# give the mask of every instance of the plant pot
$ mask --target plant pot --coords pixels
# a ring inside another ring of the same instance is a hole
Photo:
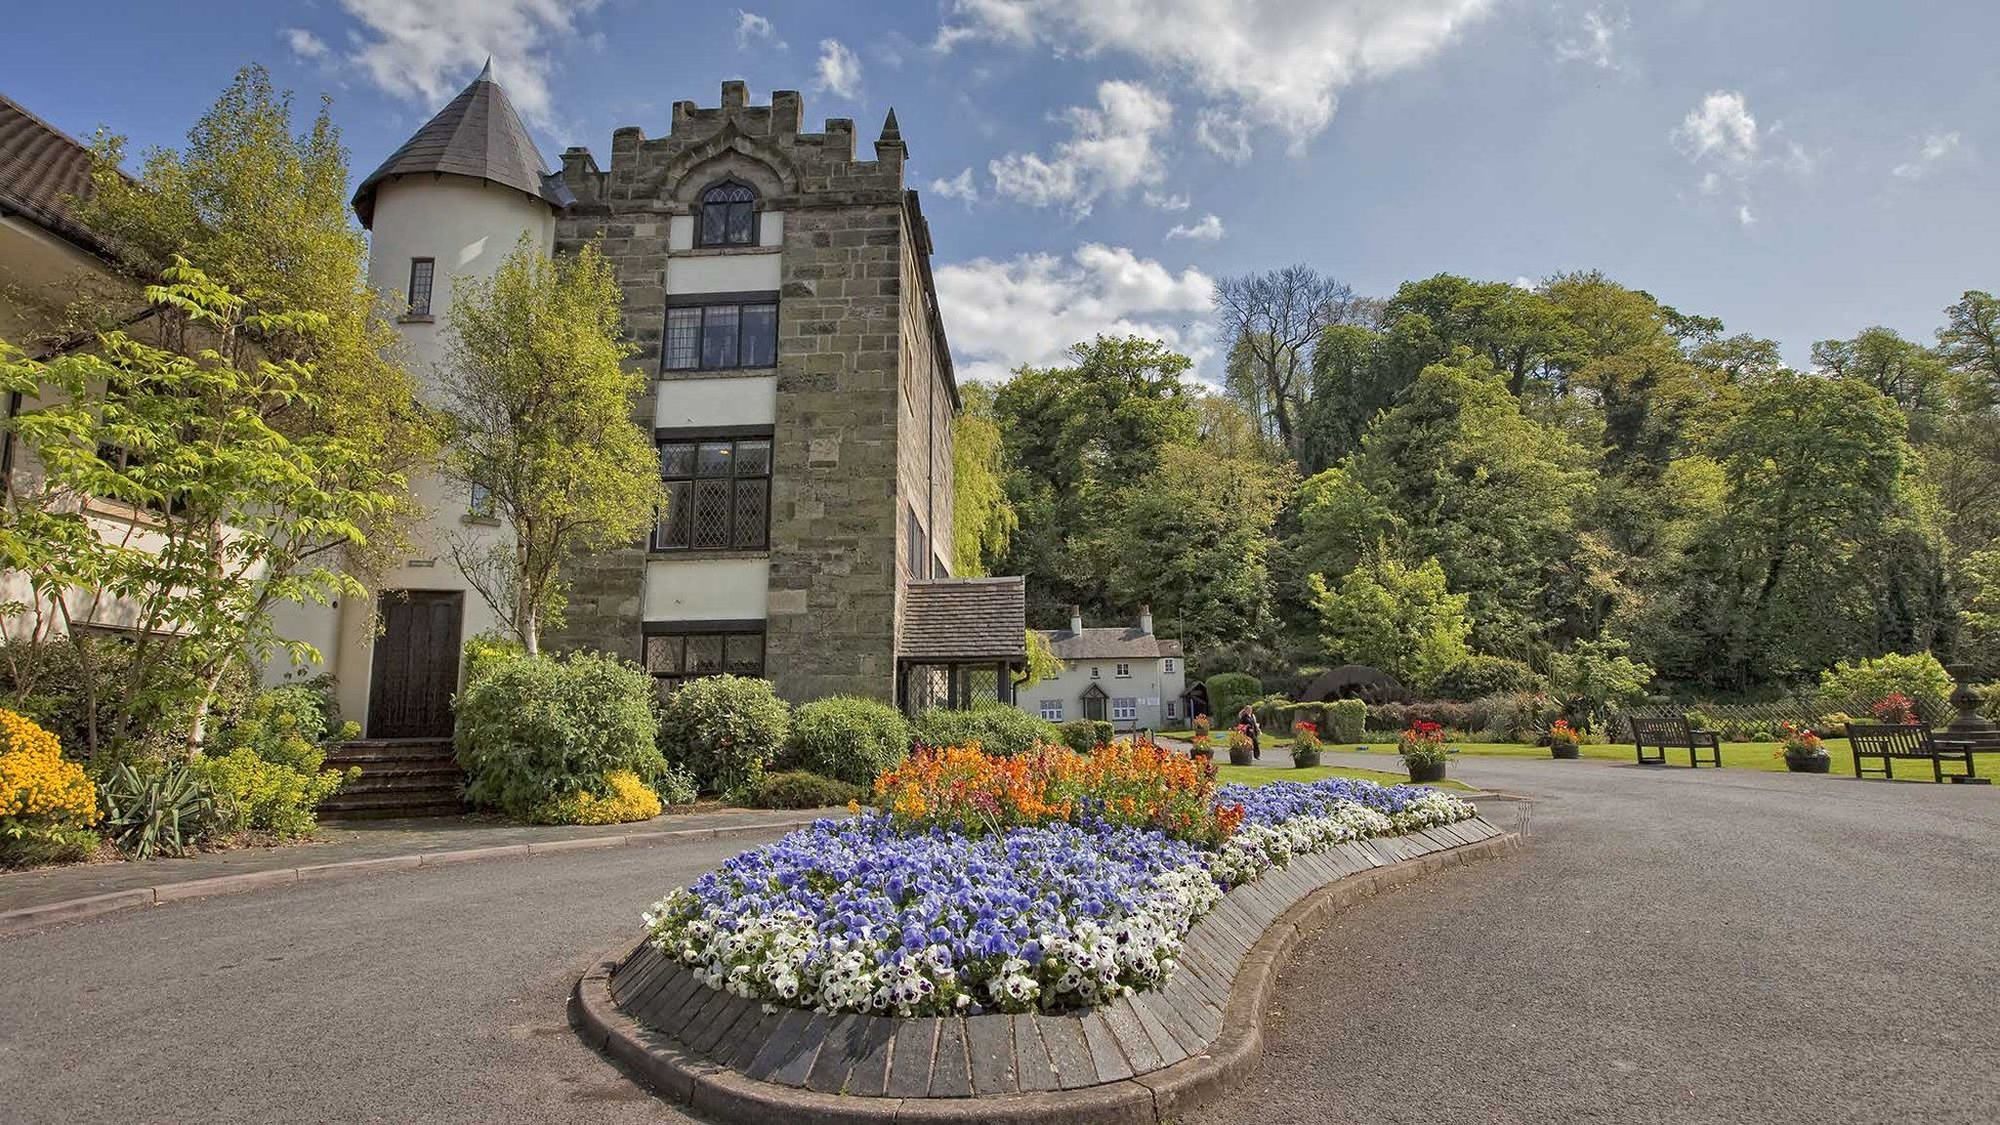
[[[1213,747],[1191,747],[1188,753],[1190,759],[1213,762],[1215,757],[1215,751]]]
[[[1830,755],[1792,755],[1788,754],[1784,758],[1789,772],[1816,773],[1830,773],[1831,759]]]
[[[1230,763],[1235,766],[1248,766],[1254,764],[1255,758],[1253,750],[1247,749],[1241,750],[1231,749],[1230,754]]]
[[[1446,761],[1423,762],[1406,760],[1405,763],[1411,783],[1420,783],[1441,781],[1446,777]]]
[[[1580,745],[1575,743],[1551,743],[1552,758],[1560,760],[1575,760],[1580,759]]]
[[[1311,768],[1319,765],[1321,758],[1319,749],[1315,749],[1308,751],[1298,751],[1293,754],[1295,768]]]

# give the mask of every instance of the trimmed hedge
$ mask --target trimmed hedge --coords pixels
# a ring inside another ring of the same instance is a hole
[[[1244,705],[1257,703],[1265,694],[1261,683],[1255,676],[1238,672],[1212,674],[1206,682],[1212,714],[1219,729],[1226,730],[1234,726],[1237,714]]]
[[[743,786],[773,764],[790,735],[790,712],[767,680],[726,675],[690,680],[677,689],[663,706],[659,726],[659,746],[666,759],[688,770],[702,792],[728,792]]]
[[[911,735],[909,724],[896,708],[875,700],[850,696],[822,699],[798,707],[792,714],[791,733],[779,765],[858,785],[870,785],[879,774],[895,767],[907,756]]]
[[[456,755],[467,776],[466,795],[474,804],[498,809],[525,820],[545,807],[585,790],[598,799],[612,796],[607,775],[627,769],[649,784],[667,769],[655,743],[654,686],[642,668],[602,653],[573,653],[560,659],[543,656],[502,661],[470,684],[457,700]]]
[[[1364,701],[1357,699],[1345,699],[1322,704],[1322,717],[1319,722],[1323,742],[1358,743],[1365,738],[1368,706]]]
[[[1058,728],[1062,743],[1079,753],[1090,753],[1098,747],[1110,744],[1116,737],[1115,727],[1108,721],[1080,719],[1065,722]]]
[[[763,774],[732,795],[736,802],[747,807],[763,809],[808,809],[840,807],[855,801],[865,801],[872,795],[868,788],[806,771],[799,770]]]
[[[1040,744],[1064,744],[1062,734],[1055,725],[1008,705],[989,703],[970,710],[931,708],[920,713],[911,723],[913,746],[934,748],[961,746],[977,741],[987,752],[1007,756],[1023,753]]]

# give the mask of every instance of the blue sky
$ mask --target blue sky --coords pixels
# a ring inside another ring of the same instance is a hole
[[[1679,307],[1779,341],[1798,364],[1813,341],[1880,323],[1926,341],[1962,289],[2000,286],[2000,228],[1991,170],[2000,153],[2000,80],[1987,47],[2000,36],[2000,5],[1937,1],[1904,5],[1828,0],[1667,0],[1544,3],[1510,0],[933,0],[911,3],[653,3],[640,0],[319,0],[307,3],[154,4],[34,5],[8,16],[13,48],[0,90],[81,137],[103,124],[144,146],[175,143],[241,64],[261,61],[305,103],[329,95],[358,179],[472,77],[488,52],[550,161],[567,144],[586,144],[607,161],[611,130],[631,124],[659,136],[675,99],[715,103],[722,79],[744,78],[759,101],[778,87],[804,91],[808,118],[855,117],[864,153],[889,106],[896,107],[937,241],[941,295],[962,374],[991,378],[1098,331],[1140,330],[1215,362],[1204,297],[1213,278],[1303,260],[1373,295],[1442,270],[1506,281],[1594,267]]]

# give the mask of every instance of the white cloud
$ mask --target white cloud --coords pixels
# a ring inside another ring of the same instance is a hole
[[[1756,224],[1757,219],[1748,203],[1738,205],[1736,216],[1739,224],[1747,228]]]
[[[739,50],[747,50],[754,42],[763,41],[770,42],[777,50],[787,50],[787,43],[775,38],[775,27],[770,18],[738,8],[735,36]]]
[[[1747,166],[1757,159],[1761,142],[1757,121],[1748,109],[1745,97],[1741,92],[1717,91],[1708,94],[1696,108],[1690,111],[1673,133],[1673,138],[1694,161],[1714,160],[1730,166]]]
[[[1558,40],[1555,45],[1556,57],[1562,61],[1581,62],[1599,69],[1612,70],[1619,69],[1615,46],[1616,36],[1629,26],[1629,17],[1623,12],[1609,13],[1600,6],[1585,12],[1576,34]]]
[[[820,41],[820,53],[817,65],[818,87],[839,97],[851,100],[859,94],[861,80],[861,61],[855,53],[836,39],[829,38]]]
[[[1267,0],[1261,4],[1229,0],[957,0],[934,46],[944,51],[972,36],[1021,45],[1045,44],[1063,53],[1119,52],[1132,55],[1240,111],[1238,115],[1280,131],[1296,150],[1331,122],[1340,90],[1426,61],[1497,5],[1497,0]]]
[[[1938,163],[1951,157],[1960,151],[1962,146],[1961,134],[1956,131],[1930,133],[1924,137],[1916,159],[1896,165],[1892,170],[1892,174],[1900,178],[1913,180],[1922,178]]]
[[[988,164],[997,194],[1035,206],[1067,205],[1080,217],[1088,214],[1094,201],[1102,195],[1120,196],[1136,188],[1155,186],[1165,178],[1165,163],[1155,146],[1156,136],[1171,124],[1172,108],[1169,102],[1146,86],[1133,82],[1105,81],[1097,89],[1099,108],[1071,107],[1059,118],[1070,123],[1071,136],[1057,145],[1051,158],[1035,153],[1011,153]]]
[[[978,201],[978,192],[973,182],[972,168],[968,167],[950,179],[936,178],[931,181],[930,190],[942,198],[959,199],[969,204]]]
[[[494,61],[496,76],[529,124],[545,128],[554,124],[548,85],[553,69],[551,50],[579,39],[577,17],[594,12],[602,0],[341,0],[341,7],[362,25],[348,59],[377,87],[394,96],[424,102],[434,108],[463,86],[489,55]]]
[[[306,29],[293,27],[283,29],[282,34],[293,55],[302,60],[317,60],[326,57],[329,51],[327,44],[311,31]]]
[[[1169,229],[1165,237],[1169,239],[1184,239],[1196,241],[1219,241],[1224,235],[1224,225],[1217,215],[1210,213],[1192,225],[1178,224]]]
[[[960,377],[997,382],[1021,364],[1045,365],[1059,361],[1069,346],[1100,335],[1135,335],[1160,341],[1200,361],[1211,354],[1209,315],[1212,307],[1213,279],[1191,267],[1176,273],[1155,260],[1138,258],[1130,249],[1088,243],[1064,258],[1053,254],[1024,254],[1004,261],[985,258],[943,266],[936,271],[937,291]]]
[[[1213,107],[1202,109],[1197,119],[1196,138],[1199,143],[1224,160],[1234,164],[1246,164],[1252,155],[1248,123],[1233,114]]]
[[[1142,201],[1145,205],[1154,209],[1169,212],[1177,212],[1187,210],[1191,205],[1191,199],[1186,193],[1169,193],[1147,190],[1142,195]]]

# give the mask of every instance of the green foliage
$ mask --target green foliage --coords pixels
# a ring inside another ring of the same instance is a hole
[[[1024,753],[1038,745],[1058,745],[1062,743],[1061,733],[1056,726],[1011,706],[989,702],[968,710],[932,708],[920,712],[911,722],[913,745],[934,748],[965,746],[977,741],[987,753],[1009,756]]]
[[[1322,640],[1330,656],[1341,661],[1376,666],[1417,690],[1428,691],[1450,669],[1469,659],[1466,639],[1472,629],[1466,615],[1469,597],[1448,591],[1445,571],[1434,557],[1413,569],[1392,558],[1377,557],[1347,573],[1336,590],[1315,574],[1312,583],[1314,605],[1320,616]]]
[[[584,825],[620,824],[648,820],[662,813],[662,797],[630,770],[612,770],[601,781],[602,797],[589,789],[579,789],[562,798],[536,806],[528,812],[526,819],[539,824]],[[690,786],[683,772],[669,769],[666,773],[676,789]]]
[[[1062,743],[1078,753],[1090,753],[1099,745],[1097,723],[1093,721],[1080,719],[1065,722],[1059,725],[1059,735]]]
[[[1028,628],[1025,635],[1025,649],[1027,656],[1027,666],[1025,673],[1029,683],[1058,678],[1066,669],[1066,664],[1056,654],[1052,643],[1045,632]]]
[[[724,675],[690,680],[677,689],[662,708],[658,744],[669,760],[687,769],[702,792],[730,792],[750,782],[774,763],[790,735],[791,717],[786,704],[778,698],[767,680]]]
[[[1549,695],[1539,691],[1497,693],[1477,700],[1473,706],[1476,712],[1483,714],[1482,734],[1496,741],[1534,743],[1562,714],[1562,707]]]
[[[192,768],[212,800],[212,817],[207,826],[218,833],[253,831],[290,839],[308,836],[317,828],[315,808],[348,780],[338,771],[309,770],[266,759],[244,746],[219,756],[205,755],[192,760]]]
[[[1551,661],[1550,681],[1555,692],[1565,703],[1566,709],[1585,730],[1606,718],[1611,710],[1628,706],[1643,699],[1655,674],[1652,668],[1626,656],[1629,646],[1619,639],[1579,642],[1570,653],[1557,654]]]
[[[1472,654],[1448,667],[1432,687],[1432,693],[1441,698],[1455,700],[1472,700],[1503,693],[1530,693],[1547,692],[1547,679],[1523,662],[1484,654]]]
[[[1915,703],[1919,717],[1930,722],[1944,722],[1953,712],[1948,700],[1955,684],[1950,675],[1933,653],[1907,654],[1891,653],[1859,661],[1843,661],[1822,674],[1819,684],[1819,696],[1824,706],[1852,708],[1859,715],[1893,692],[1905,695]]]
[[[102,837],[92,828],[69,825],[29,825],[17,823],[15,818],[0,818],[0,868],[22,868],[53,864],[78,862],[90,858],[97,849]]]
[[[995,415],[994,392],[989,384],[967,383],[960,386],[963,408],[953,420],[953,573],[968,577],[988,574],[990,564],[1004,555],[1020,522],[1007,495],[1003,438]]]
[[[907,755],[911,737],[910,726],[898,709],[878,701],[859,697],[835,697],[804,704],[792,712],[790,735],[779,764],[858,785],[869,785],[881,773],[901,763]]]
[[[105,838],[131,857],[145,859],[158,855],[181,856],[212,827],[216,804],[195,765],[176,762],[142,768],[126,762],[113,767],[99,784],[99,802],[104,814],[100,827]]]
[[[1262,683],[1257,677],[1241,672],[1226,672],[1210,675],[1206,681],[1211,710],[1219,730],[1235,726],[1237,714],[1243,706],[1254,703],[1264,695]]]
[[[329,743],[360,733],[354,723],[339,724],[329,682],[285,684],[259,692],[238,708],[225,714],[207,749],[211,755],[226,755],[242,748],[249,751],[261,760],[311,774],[321,769]]]
[[[453,559],[531,655],[538,651],[542,629],[561,623],[565,585],[559,565],[572,554],[628,544],[650,523],[665,501],[652,437],[631,419],[650,377],[623,364],[635,347],[621,334],[619,285],[615,268],[594,242],[575,253],[547,257],[526,233],[490,278],[455,278],[449,315],[447,403],[451,424],[442,471],[463,489],[485,488],[495,515],[511,534],[501,543],[482,536],[458,536],[450,543]]]
[[[1988,675],[2000,671],[2000,540],[1995,547],[1973,553],[1962,562],[1960,572],[1960,631],[1955,648],[1956,657]]]
[[[764,809],[812,809],[841,807],[855,801],[866,801],[872,796],[868,787],[802,770],[761,774],[732,795],[734,802],[748,807]]]
[[[1328,742],[1347,743],[1357,743],[1365,737],[1367,705],[1364,701],[1355,698],[1327,702],[1323,707],[1322,735]]]
[[[465,640],[462,655],[465,682],[470,685],[503,664],[526,654],[525,646],[515,639],[492,632],[483,632]]]
[[[654,687],[644,670],[602,653],[573,653],[561,658],[527,657],[505,662],[470,684],[457,700],[457,758],[467,774],[466,795],[475,805],[497,808],[525,820],[540,808],[582,790],[600,798],[610,796],[606,778],[613,770],[629,770],[648,782],[658,778],[666,767],[655,744]]]

